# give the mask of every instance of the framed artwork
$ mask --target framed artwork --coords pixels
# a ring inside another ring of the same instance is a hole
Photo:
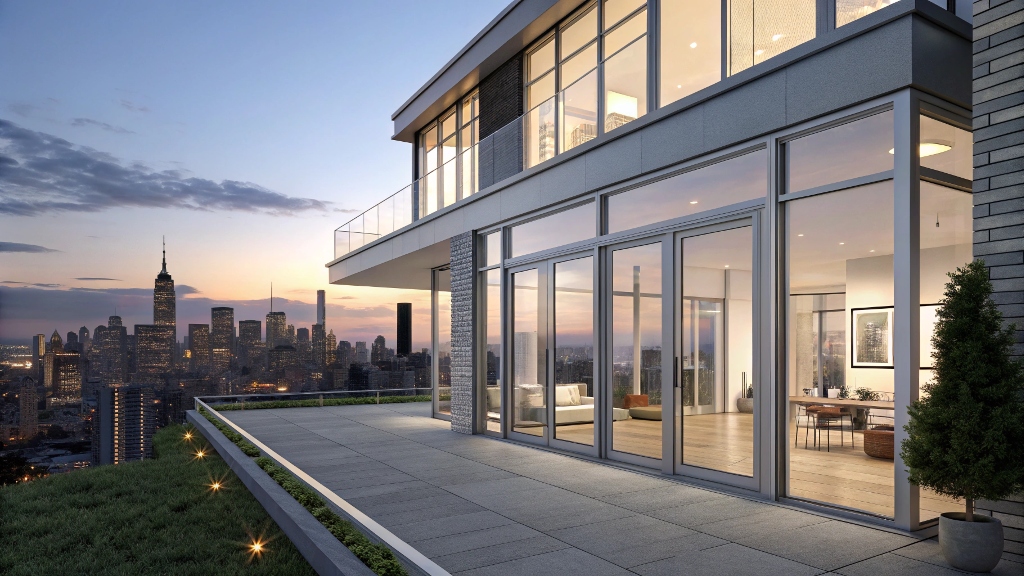
[[[893,340],[892,336],[893,314],[893,307],[877,307],[875,308],[855,308],[851,310],[852,345],[851,368],[893,368]]]
[[[920,343],[921,351],[920,368],[929,370],[933,369],[933,360],[932,355],[934,351],[931,341],[935,330],[937,319],[937,311],[941,305],[937,304],[922,304],[920,311]]]

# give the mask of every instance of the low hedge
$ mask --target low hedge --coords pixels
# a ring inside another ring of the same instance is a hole
[[[416,396],[393,396],[353,398],[326,398],[322,400],[317,399],[301,400],[277,400],[244,402],[232,404],[224,404],[212,407],[218,411],[287,408],[333,406],[421,402],[427,402],[431,400],[431,395],[418,395]]]
[[[262,469],[360,559],[367,567],[380,576],[407,576],[407,572],[398,561],[391,549],[385,545],[373,543],[350,522],[342,518],[330,509],[319,495],[269,458],[261,455],[260,451],[242,436],[215,418],[204,409],[200,407],[199,412],[248,456],[254,458],[257,465]],[[289,402],[306,402],[304,401],[285,401]]]

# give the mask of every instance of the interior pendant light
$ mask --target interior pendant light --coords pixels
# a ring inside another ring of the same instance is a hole
[[[920,157],[927,157],[946,152],[952,149],[953,145],[953,142],[944,140],[933,139],[921,142],[919,147],[920,151]],[[889,154],[894,154],[894,148],[889,150]]]

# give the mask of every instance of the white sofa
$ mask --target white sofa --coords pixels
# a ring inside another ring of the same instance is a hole
[[[555,425],[594,423],[594,398],[587,395],[587,385],[583,383],[555,385]],[[516,405],[519,410],[520,420],[545,421],[543,413],[544,409],[543,387],[537,384],[521,384],[516,389]],[[630,419],[628,410],[613,407],[613,420],[623,420]]]

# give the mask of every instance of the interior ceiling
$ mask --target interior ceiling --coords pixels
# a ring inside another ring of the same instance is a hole
[[[431,270],[450,263],[450,241],[446,240],[352,274],[332,283],[339,285],[361,286],[389,288],[427,290],[431,289]]]

